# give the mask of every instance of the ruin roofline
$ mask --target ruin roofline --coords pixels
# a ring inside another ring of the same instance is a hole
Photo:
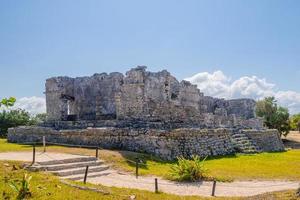
[[[147,66],[142,65],[140,66],[134,67],[132,68],[128,71],[124,73],[118,72],[109,72],[111,73],[106,72],[94,73],[93,75],[89,76],[90,75],[82,76],[78,76],[74,77],[68,76],[54,76],[46,79],[46,83],[48,81],[63,79],[68,79],[72,80],[79,79],[86,79],[98,76],[114,76],[116,75],[123,76],[123,78],[125,78],[128,72],[132,70],[137,70],[137,71],[141,70],[145,70],[145,72],[149,74],[153,74],[166,73],[171,74],[168,70],[164,69],[160,71],[155,72],[147,71]],[[248,98],[242,97],[244,98],[227,98],[207,96],[204,94],[205,97],[210,97],[215,99],[219,99],[231,101],[238,100],[251,100],[256,101],[252,98]],[[193,84],[189,81],[184,79],[179,81],[178,79],[174,77],[179,83],[190,85],[195,87],[198,88],[196,84]]]

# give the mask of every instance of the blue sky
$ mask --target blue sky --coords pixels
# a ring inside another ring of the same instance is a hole
[[[1,0],[0,8],[0,97],[11,96],[21,97],[43,96],[45,78],[62,75],[76,76],[91,75],[97,72],[108,72],[117,71],[124,72],[130,68],[139,65],[146,65],[151,72],[166,69],[180,79],[191,77],[200,72],[208,72],[210,76],[219,70],[231,84],[243,77],[257,76],[257,80],[261,80],[274,85],[272,89],[275,93],[287,91],[292,91],[300,95],[300,1],[254,0],[243,1],[221,0],[215,1],[211,0],[205,1],[196,0],[178,1],[157,0],[145,1],[141,0],[79,1],[56,0],[46,1],[25,1]]]

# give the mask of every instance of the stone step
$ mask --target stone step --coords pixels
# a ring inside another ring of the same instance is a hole
[[[246,135],[244,134],[232,134],[232,137],[246,137]]]
[[[237,138],[232,138],[235,140],[250,140],[246,137],[239,137]]]
[[[95,161],[98,159],[94,157],[79,157],[77,158],[64,159],[60,160],[54,160],[41,162],[37,162],[38,164],[43,165],[55,165],[67,163],[75,163],[82,162]]]
[[[109,170],[106,170],[98,172],[94,172],[88,173],[88,177],[87,175],[88,178],[92,178],[104,176],[111,174],[114,171],[107,169]],[[78,175],[71,175],[62,177],[63,179],[67,179],[77,181],[83,181],[84,177],[84,174],[80,174]]]
[[[90,161],[84,162],[68,163],[59,164],[49,165],[43,165],[39,168],[42,170],[47,171],[56,171],[68,169],[84,167],[89,166],[98,166],[104,163],[105,162],[98,160],[100,161]]]
[[[259,153],[255,150],[246,150],[244,151],[242,152],[244,153]]]
[[[57,171],[50,171],[48,172],[55,174],[53,175],[62,176],[66,176],[80,174],[84,174],[86,169],[86,167],[81,167],[79,168],[69,169]],[[109,169],[109,166],[105,165],[100,165],[102,166],[93,166],[89,167],[89,172],[98,172],[103,171]]]

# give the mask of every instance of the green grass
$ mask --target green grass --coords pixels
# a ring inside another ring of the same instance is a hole
[[[32,148],[31,146],[27,145],[22,145],[10,143],[8,143],[6,139],[1,139],[0,137],[0,152],[16,151],[20,151],[31,150]]]
[[[8,184],[11,181],[20,181],[24,173],[28,173],[32,178],[30,185],[32,197],[28,199],[41,200],[75,200],[84,200],[88,199],[93,200],[99,199],[108,200],[124,200],[129,199],[130,195],[135,195],[136,199],[155,200],[165,199],[174,200],[198,200],[213,199],[211,198],[197,197],[195,196],[183,197],[175,195],[171,195],[162,193],[155,194],[154,192],[138,190],[121,188],[109,187],[98,185],[87,184],[87,186],[96,187],[102,190],[106,191],[110,193],[105,195],[91,191],[86,191],[74,188],[63,184],[54,176],[49,174],[43,173],[33,172],[29,172],[22,169],[13,170],[13,165],[19,166],[19,162],[8,162],[0,161],[0,199],[15,199],[17,195],[10,187]],[[241,199],[239,198],[213,198],[216,199]]]
[[[291,180],[300,181],[300,150],[290,150],[285,152],[269,153],[264,153],[248,155],[237,154],[237,155],[210,158],[205,161],[205,166],[208,170],[209,175],[216,178],[220,181],[245,180],[261,179],[262,180],[272,180],[276,179],[285,180]],[[171,166],[175,163],[164,161],[150,155],[126,151],[100,150],[99,152],[100,158],[112,164],[113,167],[134,173],[135,171],[135,164],[127,160],[135,160],[136,157],[140,158],[147,165],[140,165],[140,169],[139,171],[140,175],[154,175],[169,178],[168,176]],[[53,152],[58,152],[73,153],[91,155],[95,155],[95,150],[80,148],[70,148],[55,146],[49,146],[46,151]],[[0,139],[0,152],[9,151],[31,150],[32,147],[28,146],[6,143],[6,140]],[[42,151],[42,146],[38,150]]]
[[[0,161],[0,199],[15,199],[16,195],[14,191],[8,186],[7,181],[17,180],[21,180],[24,173],[28,173],[33,177],[31,183],[32,195],[32,199],[42,200],[47,199],[63,200],[74,199],[82,200],[87,199],[122,200],[129,199],[130,195],[135,195],[136,199],[155,200],[163,199],[176,200],[194,200],[213,199],[209,198],[191,196],[187,197],[172,195],[162,193],[156,194],[152,192],[132,189],[98,186],[87,184],[90,186],[97,187],[110,192],[109,196],[90,191],[85,191],[70,187],[60,183],[56,177],[49,174],[41,173],[34,173],[28,172],[22,169],[13,170],[13,165],[19,166],[19,162]],[[265,153],[250,155],[241,155],[211,158],[206,161],[206,166],[209,170],[211,175],[221,180],[246,179],[273,179],[300,180],[300,150],[290,150],[290,151],[278,153]],[[99,150],[100,158],[110,163],[116,168],[133,172],[135,171],[135,165],[127,160],[133,160],[137,157],[143,160],[146,166],[142,165],[140,170],[140,174],[145,175],[156,175],[165,177],[169,173],[170,167],[175,163],[163,161],[157,158],[144,154],[125,151]],[[295,191],[283,191],[279,192],[269,193],[247,198],[212,198],[215,199],[246,199],[252,200],[265,199],[284,200],[297,199],[295,195]],[[96,155],[94,150],[79,148],[69,148],[57,146],[49,146],[46,151],[53,152],[60,152],[91,155]],[[30,146],[7,143],[5,139],[0,139],[0,152],[15,151],[29,151],[33,148]],[[37,147],[38,152],[42,150],[42,147]]]
[[[11,181],[19,182],[22,178],[24,173],[29,174],[32,178],[30,185],[30,189],[32,196],[27,199],[40,200],[83,200],[87,199],[94,200],[98,199],[105,200],[123,200],[130,199],[130,196],[134,195],[137,200],[162,200],[160,199],[169,200],[207,200],[211,199],[230,200],[236,200],[240,199],[251,200],[269,199],[276,200],[297,200],[294,190],[270,193],[247,198],[229,197],[224,198],[218,197],[211,198],[192,196],[180,196],[161,193],[155,194],[154,192],[131,189],[111,187],[107,187],[100,185],[87,184],[86,186],[91,187],[98,188],[110,193],[108,194],[103,194],[90,191],[85,191],[62,184],[55,176],[46,173],[38,172],[29,172],[20,168],[20,162],[12,162],[0,161],[0,199],[7,200],[12,200],[16,198],[17,194],[12,190],[8,184]],[[84,185],[81,183],[70,182],[79,185]],[[13,169],[13,165],[17,166],[17,170]]]
[[[229,156],[221,158],[217,158],[211,159],[206,161],[206,167],[210,170],[210,174],[215,177],[226,179],[237,180],[270,179],[293,180],[300,181],[300,150],[290,150],[285,152],[267,153],[254,154],[250,155],[243,155]]]
[[[108,194],[103,194],[90,191],[85,191],[62,184],[55,176],[46,173],[38,172],[29,172],[20,168],[20,162],[12,162],[0,161],[0,199],[6,200],[15,199],[17,195],[15,191],[11,189],[8,183],[11,181],[19,182],[25,173],[33,177],[30,183],[30,189],[32,196],[28,199],[41,200],[74,200],[72,199],[81,200],[89,199],[92,200],[100,199],[107,200],[124,200],[129,199],[130,196],[135,195],[137,200],[158,200],[162,199],[171,200],[207,200],[211,199],[230,200],[236,200],[240,199],[251,200],[269,199],[276,200],[296,200],[295,190],[268,193],[247,198],[229,197],[224,198],[220,197],[208,198],[209,197],[187,196],[180,196],[161,193],[156,194],[152,192],[148,191],[111,187],[107,187],[100,185],[87,184],[86,186],[91,187],[98,188],[110,193]],[[79,185],[84,185],[81,183],[70,182]],[[15,165],[17,169],[13,169],[13,165]]]

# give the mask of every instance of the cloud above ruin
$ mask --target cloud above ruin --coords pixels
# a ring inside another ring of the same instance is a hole
[[[46,111],[46,105],[45,98],[43,97],[39,97],[34,96],[30,97],[24,97],[17,99],[17,100],[13,108],[13,109],[18,108],[23,109],[27,111],[31,114],[34,115],[40,113],[45,113]]]
[[[256,76],[243,76],[238,79],[234,80],[227,76],[221,71],[216,71],[212,73],[205,72],[199,73],[185,79],[198,86],[198,87],[206,96],[210,96],[229,99],[236,98],[252,98],[257,100],[263,98],[267,96],[273,96],[277,99],[279,104],[283,106],[288,107],[291,113],[296,113],[300,112],[300,93],[293,91],[281,91],[276,89],[275,84],[267,82],[266,78],[260,78]]]

